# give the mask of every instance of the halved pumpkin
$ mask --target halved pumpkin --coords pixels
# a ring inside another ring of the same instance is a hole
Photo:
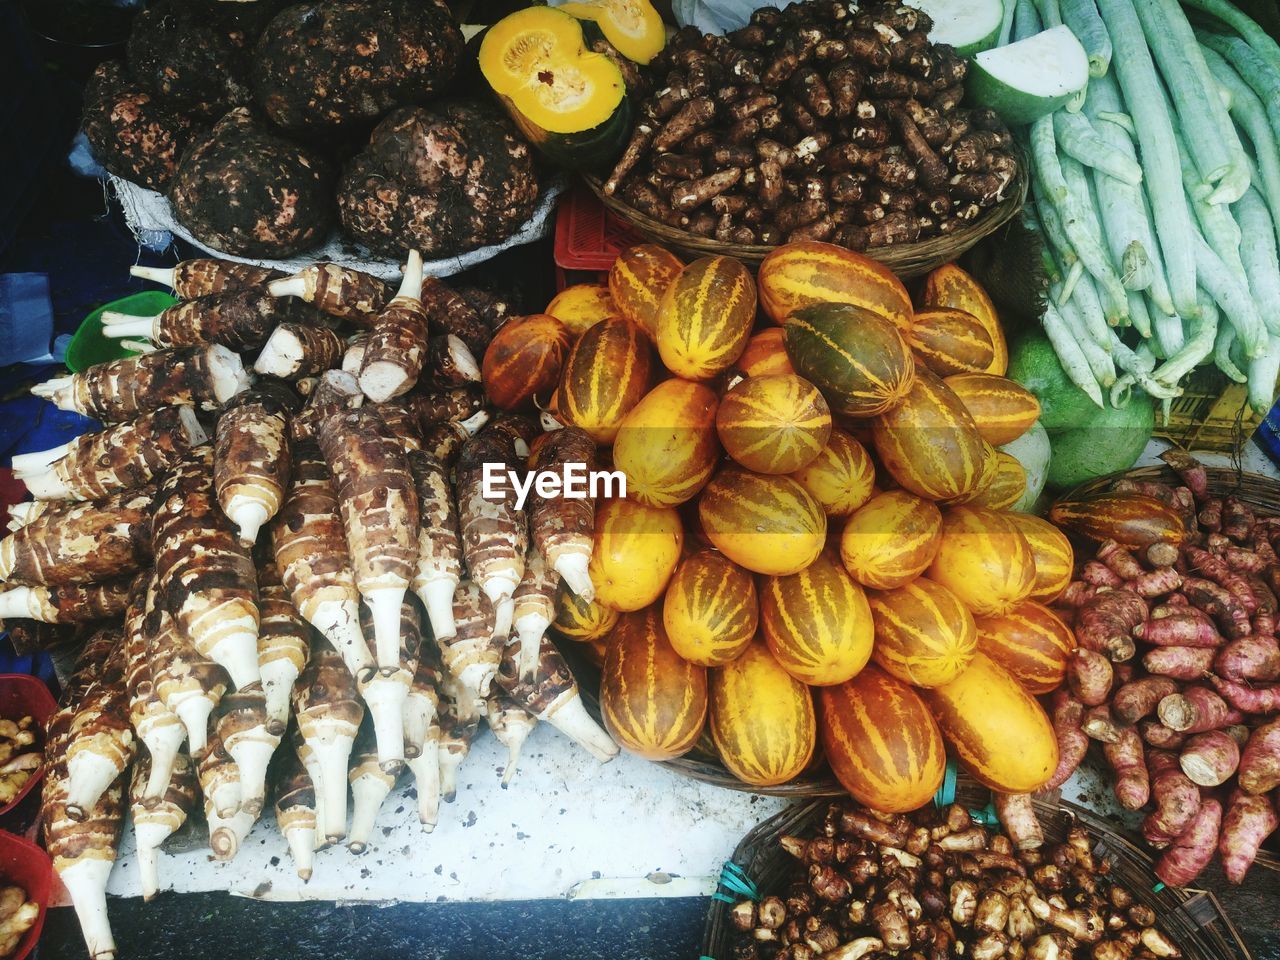
[[[665,46],[665,30],[660,14],[648,0],[586,0],[586,2],[567,2],[556,7],[580,19],[595,23],[606,40],[628,59],[641,64],[648,64]]]

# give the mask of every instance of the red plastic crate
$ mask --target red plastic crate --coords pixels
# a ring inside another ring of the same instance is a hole
[[[600,272],[608,271],[620,250],[645,241],[638,234],[611,214],[585,185],[578,183],[569,191],[558,207],[555,230],[554,255],[557,265],[564,270]]]
[[[56,703],[46,684],[36,677],[20,674],[0,674],[0,717],[16,721],[30,714],[34,719],[36,728],[42,732],[56,708]],[[42,780],[44,774],[43,765],[27,782],[11,803],[0,807],[0,816],[6,814],[18,805]]]
[[[39,911],[33,925],[22,938],[9,960],[22,960],[30,954],[39,938],[53,891],[54,883],[54,873],[51,861],[47,853],[34,843],[4,831],[0,831],[0,885],[17,885],[26,891],[27,898],[38,905]]]

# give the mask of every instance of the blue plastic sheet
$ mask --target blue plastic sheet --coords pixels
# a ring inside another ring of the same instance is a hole
[[[0,273],[0,367],[23,362],[37,362],[50,359],[49,351],[54,322],[48,275],[43,273]]]

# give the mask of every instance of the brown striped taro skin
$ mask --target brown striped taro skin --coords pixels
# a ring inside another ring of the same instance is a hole
[[[199,788],[195,764],[186,753],[179,754],[171,770],[172,776],[166,775],[160,795],[153,799],[148,795],[148,785],[152,779],[153,757],[143,752],[134,765],[129,788],[131,813],[144,900],[151,900],[158,891],[158,853],[160,845],[183,825],[197,806]]]
[[[0,581],[58,586],[99,581],[129,574],[148,564],[151,555],[150,532],[150,510],[156,487],[147,486],[95,502],[76,503],[67,509],[47,511],[0,541]]]
[[[371,327],[377,316],[392,297],[392,292],[384,281],[369,274],[334,263],[322,261],[308,265],[295,275],[272,281],[268,288],[274,297],[294,296],[312,304],[322,312],[362,327]]]
[[[214,481],[219,504],[223,512],[236,528],[242,544],[250,545],[256,541],[259,528],[277,514],[288,485],[292,466],[288,435],[290,414],[300,405],[296,395],[282,384],[265,382],[234,397],[217,423],[214,453]]]
[[[448,638],[437,638],[443,667],[456,683],[455,696],[466,698],[465,706],[478,702],[485,697],[502,661],[505,637],[496,636],[494,606],[479,585],[469,580],[463,580],[454,592],[454,605],[455,635]]]
[[[402,446],[407,453],[422,452],[422,434],[416,418],[404,404],[396,401],[390,401],[374,405],[373,408],[383,420],[390,432]]]
[[[292,381],[317,376],[336,366],[342,357],[346,344],[338,334],[328,328],[293,322],[284,322],[277,325],[268,338],[254,365],[255,372]]]
[[[257,564],[260,621],[258,650],[260,671],[271,733],[278,736],[284,733],[288,721],[290,696],[293,683],[305,666],[310,647],[312,629],[299,613],[281,579],[278,567],[272,559],[260,558]]]
[[[237,351],[248,351],[263,345],[281,318],[279,302],[259,286],[178,302],[164,310],[154,320],[154,339],[161,346],[186,346],[207,343],[219,343]]]
[[[404,270],[403,281],[394,299],[377,315],[364,348],[359,377],[360,388],[371,401],[380,403],[407,392],[415,385],[427,361],[429,346],[427,312],[422,300],[422,260],[417,251],[411,249]]]
[[[136,753],[136,741],[129,720],[129,700],[124,674],[126,665],[123,633],[116,630],[116,642],[100,672],[83,696],[69,729],[64,756],[67,772],[67,815],[74,820],[84,820],[94,808],[105,790],[126,772]]]
[[[150,807],[161,800],[170,781],[186,731],[179,717],[166,706],[153,681],[145,620],[149,574],[144,574],[134,585],[134,590],[124,619],[126,669],[125,682],[129,705],[129,720],[138,738],[147,747],[145,754],[148,777],[139,787],[137,802]]]
[[[313,853],[316,843],[316,790],[306,769],[292,748],[285,750],[275,780],[274,807],[277,826],[287,842],[299,877],[305,882],[312,875]]]
[[[610,636],[601,679],[600,709],[606,730],[620,746],[649,760],[666,760],[681,756],[694,747],[702,733],[708,709],[706,669],[684,660],[676,653],[667,636],[657,605],[622,615]]]
[[[206,440],[207,435],[196,419],[194,411],[189,405],[173,405],[145,413],[135,419],[110,426],[101,431],[85,434],[71,442],[68,452],[48,468],[58,493],[75,500],[96,500],[123,491],[149,484],[154,478],[172,468],[188,450]]]
[[[462,549],[458,526],[458,512],[449,479],[449,470],[434,457],[420,450],[409,451],[408,460],[415,482],[419,504],[420,520],[417,533],[418,549],[412,587],[426,609],[434,637],[440,642],[454,636],[453,596],[462,574]]]
[[[598,444],[611,444],[624,417],[648,392],[653,361],[649,340],[638,326],[621,318],[610,318],[594,325],[581,335],[569,352],[554,406],[561,418],[587,432]]]
[[[365,401],[355,376],[347,371],[332,369],[324,372],[309,394],[307,405],[292,417],[290,423],[290,437],[295,442],[314,442],[318,440],[320,424],[331,415],[360,406]]]
[[[416,671],[422,637],[419,604],[411,594],[406,594],[399,609],[398,654],[396,664],[388,665],[380,662],[378,673],[357,685],[370,715],[370,725],[376,738],[376,751],[379,763],[385,772],[396,775],[403,767],[405,756],[404,733],[404,716],[405,706]],[[361,626],[366,635],[373,633],[373,621],[368,607],[362,605],[360,612]]]
[[[483,355],[496,329],[485,322],[478,311],[465,296],[435,277],[428,277],[423,279],[422,300],[433,330],[456,335],[477,359]]]
[[[126,577],[96,583],[55,586],[12,586],[0,592],[0,620],[11,617],[28,618],[51,624],[81,623],[115,617],[122,613],[127,605],[130,591],[130,580]]]
[[[304,440],[293,445],[293,481],[282,508],[272,525],[272,548],[281,579],[301,616],[326,637],[342,657],[349,670],[358,678],[365,678],[374,668],[374,661],[359,627],[359,594],[356,585],[332,476],[316,443]]]
[[[882,812],[903,812],[916,809],[928,801],[942,783],[946,760],[941,731],[915,689],[889,676],[874,665],[869,665],[854,678],[840,685],[818,688],[819,726],[824,752],[838,780],[860,803]]]
[[[587,569],[592,552],[596,505],[594,497],[570,498],[563,495],[563,491],[544,496],[534,488],[530,494],[530,527],[534,544],[548,567],[560,575],[571,590],[587,602],[594,598],[595,590]],[[582,465],[586,476],[596,469],[595,443],[586,432],[576,427],[568,426],[549,434],[530,458],[530,469],[536,471],[564,471],[568,464]]]
[[[482,388],[471,383],[455,387],[430,389],[425,392],[413,392],[402,400],[418,420],[419,427],[424,432],[430,427],[440,423],[466,419],[483,409],[485,400]]]
[[[260,266],[215,258],[195,258],[179,262],[172,269],[144,267],[131,268],[132,275],[169,285],[180,299],[192,299],[264,285],[283,276],[281,271]]]
[[[153,508],[153,543],[160,603],[172,612],[177,626],[201,653],[225,667],[237,689],[260,682],[257,649],[258,623],[256,573],[248,550],[238,542],[230,524],[215,500],[212,447],[197,448],[162,481]]]

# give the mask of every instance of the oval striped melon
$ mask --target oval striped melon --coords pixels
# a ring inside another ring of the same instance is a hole
[[[1038,399],[1022,386],[1006,378],[983,373],[965,373],[946,377],[945,382],[961,401],[969,412],[983,438],[993,445],[999,446],[1013,441],[1030,429],[1041,413]]]
[[[588,571],[596,590],[596,602],[619,611],[633,611],[648,606],[661,597],[680,557],[683,541],[683,528],[678,514],[674,509],[649,507],[625,498],[602,502],[596,512],[593,549]]]
[[[1044,605],[1026,599],[1003,616],[975,617],[978,649],[1003,668],[1032,695],[1041,695],[1051,692],[1061,684],[1066,676],[1069,660],[1076,645],[1074,634],[1058,615]]]
[[[555,605],[556,616],[552,626],[559,634],[567,639],[580,642],[596,641],[606,636],[617,622],[620,613],[593,600],[585,600],[573,592],[562,582],[557,589]]]
[[[796,372],[785,350],[784,331],[782,327],[770,327],[750,337],[734,368],[747,377],[781,374],[792,374]]]
[[[708,379],[731,367],[744,350],[756,316],[756,287],[750,274],[740,261],[729,257],[716,256],[697,259],[685,267],[667,289],[659,307],[654,337],[662,362],[674,375],[693,380]]]
[[[942,783],[946,761],[943,738],[936,722],[918,692],[871,664],[855,678],[837,686],[818,689],[819,730],[826,759],[839,782],[860,803],[876,811],[891,813],[914,811],[930,801]]]
[[[769,577],[760,584],[760,620],[763,634],[774,655],[791,676],[810,685],[823,686],[841,683],[857,675],[871,656],[874,632],[871,614],[865,594],[830,553],[824,551],[805,570],[786,576]]]
[[[758,641],[750,644],[740,657],[711,671],[709,682],[709,716],[712,741],[725,767],[741,781],[756,786],[771,786],[787,782],[802,772],[812,757],[816,744],[816,719],[810,690],[786,672],[763,643]]]
[[[570,285],[556,295],[544,312],[555,317],[563,323],[572,337],[576,338],[597,322],[621,314],[606,285],[589,283]]]
[[[795,310],[787,317],[784,332],[787,353],[797,372],[815,384],[839,414],[857,418],[873,417],[893,409],[908,395],[915,378],[915,365],[909,348],[897,329],[889,322],[861,307],[837,304],[819,304]]]
[[[663,603],[663,621],[672,644],[680,655],[693,663],[710,667],[728,663],[740,655],[755,636],[758,624],[758,602],[754,581],[751,575],[717,551],[704,549],[686,556],[678,565],[667,588]]]
[[[1028,599],[1050,604],[1059,597],[1072,580],[1074,568],[1074,553],[1071,543],[1064,533],[1051,523],[1039,517],[1023,513],[1008,513],[1008,517],[1023,535],[1032,553],[1035,570],[1035,578]]]
[[[833,244],[814,241],[801,241],[778,246],[760,264],[758,275],[761,304],[767,316],[776,324],[782,324],[795,310],[815,304],[829,303],[850,304],[864,308],[892,323],[906,336],[911,329],[913,313],[909,296],[901,281],[884,265],[861,254]]]
[[[1003,376],[1007,372],[1008,360],[1008,350],[1002,326],[990,297],[974,278],[953,263],[949,263],[937,268],[927,276],[923,290],[922,305],[931,308],[953,308],[962,310],[974,316],[988,332],[994,347],[994,354],[989,367],[982,372]]]
[[[945,738],[957,757],[977,780],[991,789],[1007,793],[1029,793],[1040,789],[1051,777],[1058,763],[1058,747],[1052,726],[1040,704],[1003,669],[982,653],[976,653],[969,667],[950,683],[922,692]]]
[[[708,707],[706,669],[680,658],[669,641],[657,606],[624,614],[610,635],[601,677],[600,714],[608,733],[624,748],[649,760],[668,760],[682,755],[694,747],[702,734]]]
[[[1054,503],[1047,516],[1054,524],[1075,536],[1100,543],[1105,540],[1112,540],[1130,549],[1144,549],[1157,542],[1181,544],[1187,533],[1181,516],[1173,506],[1155,498],[1141,493],[1105,491],[1076,497],[1065,497]]]
[[[611,444],[624,417],[649,390],[652,357],[650,344],[638,326],[622,318],[611,318],[594,325],[584,332],[573,345],[565,362],[563,376],[555,398],[555,413],[567,424],[580,427],[601,444]]]
[[[833,429],[826,445],[815,459],[792,475],[818,502],[828,517],[846,517],[871,499],[875,478],[874,464],[864,446],[844,431]]]
[[[976,483],[963,493],[955,497],[940,501],[946,504],[962,504],[974,502],[981,498],[996,480],[1000,469],[999,450],[984,440],[980,440],[983,456],[981,468]]]
[[[956,506],[944,512],[940,541],[928,574],[931,579],[949,588],[976,615],[997,615],[1005,613],[1028,596],[1035,579],[1034,557],[1025,539],[1009,514],[972,506]]]
[[[859,584],[876,589],[892,589],[906,584],[921,574],[933,560],[941,535],[942,515],[935,503],[902,490],[892,490],[874,496],[849,517],[842,534],[840,544],[841,559],[847,571]]]
[[[889,591],[873,591],[868,598],[875,626],[874,660],[885,671],[898,679],[918,687],[934,687],[950,681],[969,665],[977,644],[973,617],[955,595],[945,588],[922,576],[903,586]]]
[[[641,244],[622,251],[611,266],[608,278],[608,289],[620,315],[637,325],[651,338],[655,337],[659,306],[667,289],[683,269],[683,264],[674,254],[654,244]]]
[[[613,447],[613,465],[627,476],[627,496],[647,506],[675,506],[694,497],[708,481],[721,454],[715,427],[718,402],[715,392],[703,384],[673,378],[658,384],[627,413],[618,428]]]
[[[821,453],[831,434],[832,420],[829,406],[815,386],[797,375],[782,374],[748,378],[739,382],[723,396],[716,417],[716,431],[727,454],[744,467],[760,473],[774,474],[791,473],[809,464]]]
[[[714,546],[736,563],[753,572],[779,576],[798,572],[812,563],[822,549],[826,534],[826,518],[817,502],[795,481],[787,477],[758,475],[733,465],[721,469],[699,496],[698,512],[702,531]]]
[[[1027,482],[1026,473],[1020,462],[1010,454],[998,450],[994,451],[996,466],[993,478],[969,503],[995,510],[1008,510],[1018,503],[1026,492]]]
[[[482,381],[486,393],[494,405],[505,410],[513,410],[526,404],[539,395],[549,395],[559,384],[563,365],[571,343],[570,333],[560,320],[547,314],[535,314],[511,319],[496,332],[485,351],[482,363]]]
[[[964,496],[976,488],[982,478],[985,454],[983,441],[972,418],[959,400],[943,381],[927,370],[921,369],[916,372],[914,385],[901,403],[875,420],[872,427],[873,441],[881,463],[899,485],[917,495],[937,500],[953,500]]]
[[[965,311],[951,308],[928,308],[916,312],[910,336],[910,344],[918,360],[936,374],[943,377],[968,372],[984,372],[991,366],[995,353],[995,348],[989,333],[977,319]]]

